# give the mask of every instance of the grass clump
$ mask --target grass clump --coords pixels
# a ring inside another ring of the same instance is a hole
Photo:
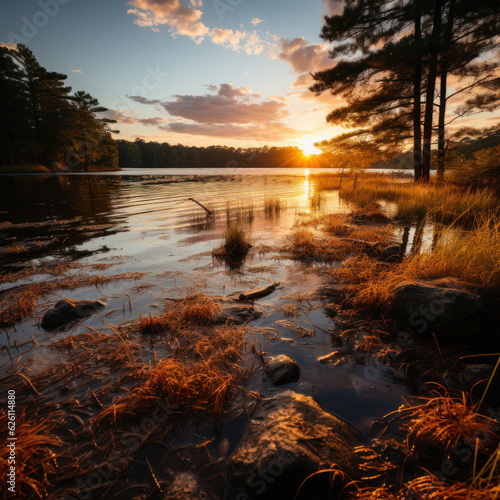
[[[53,411],[49,417],[39,418],[35,415],[28,418],[25,411],[17,417],[15,433],[17,439],[15,443],[16,463],[16,498],[46,498],[48,485],[47,476],[56,472],[57,466],[55,450],[61,447],[62,443],[52,432],[63,415],[61,411]],[[5,452],[0,455],[0,472],[3,478],[0,492],[4,493],[4,498],[8,497],[7,473],[11,467],[8,462],[9,454],[9,448],[5,448]],[[3,429],[7,429],[7,415],[5,411],[0,417],[0,424]]]
[[[224,235],[224,240],[222,245],[213,251],[214,257],[226,260],[232,262],[242,262],[247,255],[252,245],[251,245],[245,232],[242,228],[234,224],[228,225],[228,227]]]
[[[173,304],[168,304],[166,313],[160,316],[153,316],[149,313],[146,317],[140,316],[140,330],[142,334],[157,335],[178,332],[193,326],[210,326],[221,312],[221,307],[215,300],[203,294],[196,294],[181,300]]]
[[[411,418],[411,426],[407,438],[407,444],[417,456],[426,457],[447,456],[459,442],[469,444],[473,450],[476,445],[476,453],[483,455],[489,455],[495,447],[498,441],[498,435],[495,433],[498,423],[494,420],[477,413],[477,406],[472,404],[469,397],[463,393],[461,398],[452,398],[446,393],[442,395],[436,395],[421,405],[411,407],[407,410]],[[475,440],[479,435],[481,439]]]
[[[300,229],[294,232],[289,242],[284,249],[293,258],[300,260],[314,260],[323,261],[340,260],[345,258],[353,251],[354,247],[353,243],[336,238],[331,238],[317,237],[311,230],[305,229]]]

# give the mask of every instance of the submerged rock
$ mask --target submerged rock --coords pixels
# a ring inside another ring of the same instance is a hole
[[[222,311],[217,321],[220,323],[227,323],[228,321],[235,324],[240,325],[252,320],[260,318],[264,313],[251,302],[239,302],[236,293],[228,297],[216,298],[216,299],[220,306]]]
[[[265,363],[265,371],[272,383],[276,386],[285,384],[291,382],[296,382],[300,376],[300,369],[297,363],[289,357],[284,354],[269,358]]]
[[[242,499],[258,499],[293,498],[300,484],[309,475],[335,463],[355,480],[357,468],[355,464],[354,448],[358,443],[356,429],[325,411],[310,397],[287,390],[262,402],[249,424],[247,433],[240,446],[228,462],[228,469],[231,473],[234,498]],[[323,489],[322,494],[328,489]]]
[[[436,280],[427,282],[403,282],[396,288],[391,310],[393,317],[397,320],[407,324],[420,334],[439,334],[442,340],[466,340],[471,338],[479,332],[481,315],[484,311],[484,305],[480,296],[467,290],[460,284],[452,280]]]
[[[53,329],[64,325],[72,321],[90,316],[104,306],[103,302],[86,300],[77,301],[69,299],[62,299],[51,309],[44,315],[41,325],[43,329]]]

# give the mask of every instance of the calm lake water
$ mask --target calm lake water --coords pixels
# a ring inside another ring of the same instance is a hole
[[[300,380],[292,389],[314,396],[323,407],[365,430],[371,420],[395,409],[409,390],[384,372],[360,387],[356,380],[366,381],[366,366],[350,363],[338,367],[317,362],[317,358],[332,351],[331,331],[337,327],[314,294],[324,281],[320,264],[302,264],[284,259],[268,248],[283,244],[293,225],[305,217],[349,212],[354,208],[340,198],[337,191],[317,192],[313,181],[304,170],[280,169],[273,171],[258,169],[202,169],[190,171],[128,171],[87,175],[29,175],[0,177],[0,256],[2,272],[66,262],[109,267],[92,273],[107,276],[120,273],[139,272],[145,275],[139,279],[113,282],[108,285],[56,292],[41,299],[34,317],[1,332],[0,343],[8,347],[13,360],[30,361],[32,369],[41,369],[57,361],[62,355],[46,347],[52,342],[68,335],[89,332],[85,325],[109,333],[109,323],[117,325],[162,309],[164,297],[179,297],[195,292],[219,295],[260,287],[277,280],[282,286],[271,295],[257,302],[267,314],[252,325],[275,328],[280,335],[275,339],[263,339],[266,353],[287,353],[299,362],[302,372]],[[102,300],[107,305],[99,316],[93,316],[68,331],[48,333],[38,325],[46,309],[64,298]],[[211,251],[219,245],[226,226],[233,221],[246,228],[255,249],[241,269],[233,270],[213,260]],[[300,305],[296,324],[315,331],[313,338],[299,339],[279,321],[288,320],[282,309],[289,304]],[[48,275],[35,275],[14,283],[3,283],[0,290],[12,289],[23,284],[50,279]],[[8,353],[4,349],[0,354],[2,372],[12,366]],[[258,379],[254,387],[263,393],[275,390]],[[212,217],[188,198],[194,198],[214,213]]]

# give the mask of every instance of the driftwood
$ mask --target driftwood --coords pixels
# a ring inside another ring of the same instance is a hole
[[[270,294],[275,291],[279,284],[280,283],[276,282],[272,284],[265,287],[245,292],[239,295],[239,300],[241,301],[248,300],[252,300],[266,296]]]
[[[198,205],[202,208],[210,215],[212,215],[212,211],[207,208],[204,206],[199,202],[192,198],[188,198],[188,200],[192,201]]]

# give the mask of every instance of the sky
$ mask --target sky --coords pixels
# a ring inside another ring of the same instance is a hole
[[[86,90],[109,109],[107,116],[117,120],[118,138],[133,140],[137,137],[154,141],[195,146],[224,145],[238,147],[251,147],[267,145],[294,145],[302,147],[340,134],[344,129],[327,124],[325,118],[329,111],[339,104],[339,100],[327,93],[317,97],[307,89],[312,81],[310,73],[334,66],[328,54],[329,45],[319,37],[325,14],[342,13],[343,0],[25,0],[4,0],[0,20],[0,44],[25,43],[44,67],[68,75],[68,84],[75,90]]]

